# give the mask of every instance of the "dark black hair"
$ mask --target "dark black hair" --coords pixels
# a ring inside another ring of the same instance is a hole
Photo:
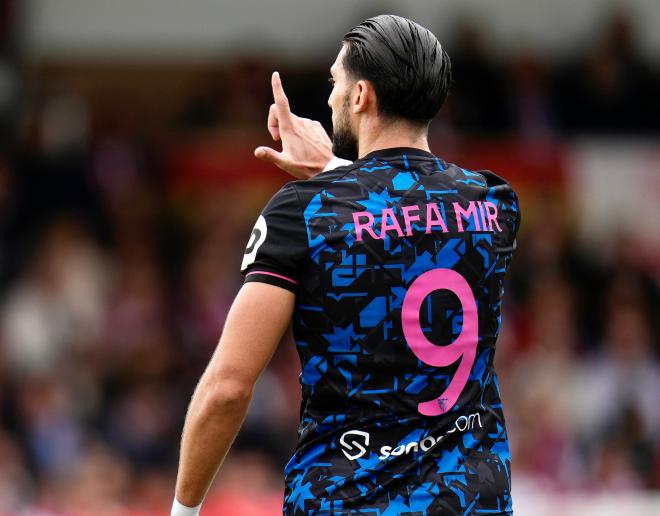
[[[447,98],[451,81],[451,66],[449,57],[433,33],[411,20],[395,15],[380,15],[366,20],[347,33],[342,40],[349,44],[344,59],[344,65],[350,77],[356,80],[364,79],[371,82],[376,92],[378,111],[381,116],[405,120],[417,123],[427,123],[434,118]]]

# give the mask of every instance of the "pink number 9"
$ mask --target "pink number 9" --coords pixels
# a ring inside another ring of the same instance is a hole
[[[441,268],[425,272],[414,281],[407,293],[402,306],[402,324],[404,336],[413,353],[424,363],[438,367],[446,367],[460,360],[458,368],[447,388],[438,398],[420,403],[417,408],[421,414],[428,416],[436,416],[446,413],[454,406],[469,377],[470,372],[475,360],[478,341],[478,316],[476,304],[471,288],[463,276],[450,269]],[[438,346],[429,341],[422,331],[419,313],[424,300],[431,292],[441,289],[450,290],[459,298],[463,312],[463,326],[460,335],[448,346]]]

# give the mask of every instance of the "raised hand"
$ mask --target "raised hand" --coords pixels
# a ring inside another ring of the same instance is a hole
[[[317,121],[296,116],[291,112],[288,100],[284,92],[278,71],[272,74],[272,86],[274,101],[269,110],[268,121],[268,130],[274,141],[282,141],[282,151],[280,152],[268,147],[261,146],[255,149],[255,157],[274,164],[294,177],[301,179],[306,179],[312,177],[322,171],[328,162],[333,158],[331,141],[321,124]]]

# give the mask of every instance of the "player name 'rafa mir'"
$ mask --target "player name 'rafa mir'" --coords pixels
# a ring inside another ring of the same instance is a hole
[[[502,232],[497,220],[498,214],[497,206],[489,201],[470,201],[465,209],[457,202],[453,202],[448,209],[444,203],[429,203],[422,205],[417,204],[402,206],[398,208],[400,215],[395,214],[394,208],[385,208],[381,210],[380,220],[377,220],[373,213],[366,211],[359,211],[352,214],[355,227],[355,233],[358,241],[363,241],[365,234],[374,239],[384,239],[387,235],[403,237],[412,235],[414,231],[423,231],[428,234],[435,230],[445,233],[451,232],[447,225],[453,218],[456,227],[452,231],[460,233],[467,231],[490,232]],[[453,212],[454,216],[448,219],[447,211]]]

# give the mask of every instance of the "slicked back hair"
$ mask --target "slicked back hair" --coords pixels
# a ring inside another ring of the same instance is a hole
[[[415,123],[426,124],[435,117],[447,98],[451,81],[451,66],[449,57],[433,33],[415,22],[397,15],[380,15],[366,20],[347,33],[342,40],[348,44],[343,63],[350,77],[355,80],[369,80],[376,91],[378,113],[385,118],[400,119]]]

